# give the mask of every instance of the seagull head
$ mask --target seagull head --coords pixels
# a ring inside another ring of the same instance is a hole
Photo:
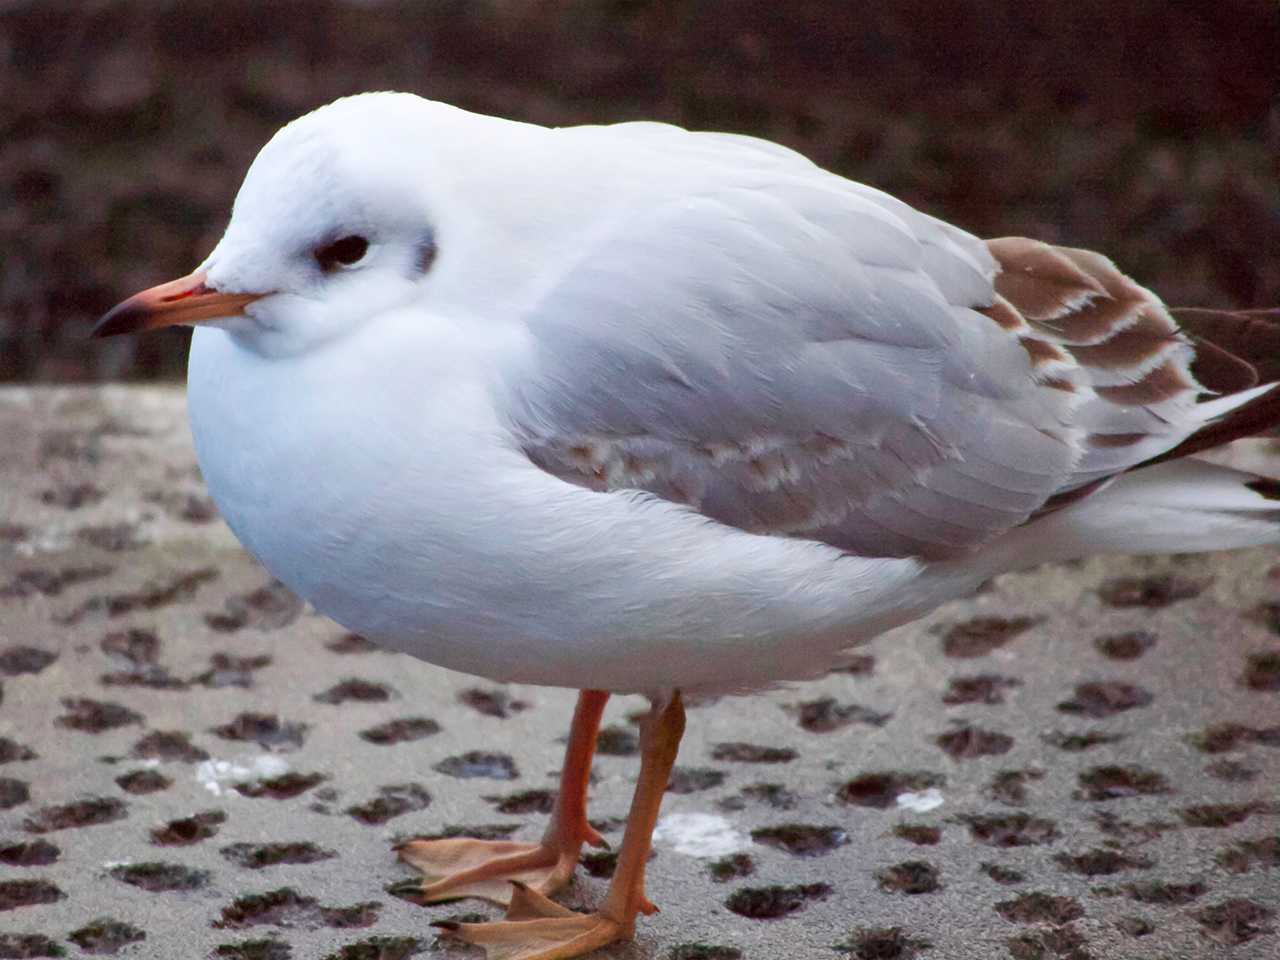
[[[102,337],[179,325],[204,325],[224,328],[245,346],[263,354],[294,353],[335,338],[369,318],[412,302],[435,271],[440,250],[439,223],[427,187],[432,181],[428,135],[440,126],[432,121],[461,111],[408,94],[371,93],[336,101],[286,125],[265,145],[246,174],[225,233],[207,259],[189,275],[140,292],[114,307],[96,324],[92,335]]]

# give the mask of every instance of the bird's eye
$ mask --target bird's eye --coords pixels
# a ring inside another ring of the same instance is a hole
[[[360,261],[366,254],[369,244],[365,237],[357,235],[349,235],[314,250],[314,257],[321,270],[326,273],[332,272],[342,266],[350,266]]]

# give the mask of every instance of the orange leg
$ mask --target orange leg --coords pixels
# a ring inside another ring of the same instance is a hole
[[[481,897],[506,905],[512,897],[512,882],[521,883],[547,896],[566,885],[571,878],[584,842],[607,847],[605,841],[586,821],[586,793],[599,725],[609,693],[589,690],[581,692],[577,703],[563,765],[560,788],[546,833],[538,844],[458,838],[410,841],[397,848],[400,857],[425,875],[420,896],[426,903],[468,897]]]
[[[580,956],[612,942],[633,938],[636,916],[650,906],[644,895],[644,871],[653,831],[684,729],[684,711],[678,691],[664,707],[655,706],[644,726],[642,740],[642,765],[615,872],[606,898],[593,914],[576,914],[524,885],[516,884],[505,920],[478,924],[446,922],[435,923],[445,934],[485,948],[487,960],[564,960]]]

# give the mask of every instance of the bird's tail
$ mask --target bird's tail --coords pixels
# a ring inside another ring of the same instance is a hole
[[[1280,543],[1280,481],[1193,458],[1162,462],[1116,477],[1109,485],[1080,500],[1006,533],[983,549],[991,573],[1022,569],[1046,562],[1069,560],[1102,553],[1175,553],[1229,549]]]

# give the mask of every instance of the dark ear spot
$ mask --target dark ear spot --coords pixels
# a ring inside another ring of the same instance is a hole
[[[414,265],[419,274],[426,274],[431,268],[436,258],[437,250],[434,235],[428,234],[419,240],[415,248],[415,254]]]

